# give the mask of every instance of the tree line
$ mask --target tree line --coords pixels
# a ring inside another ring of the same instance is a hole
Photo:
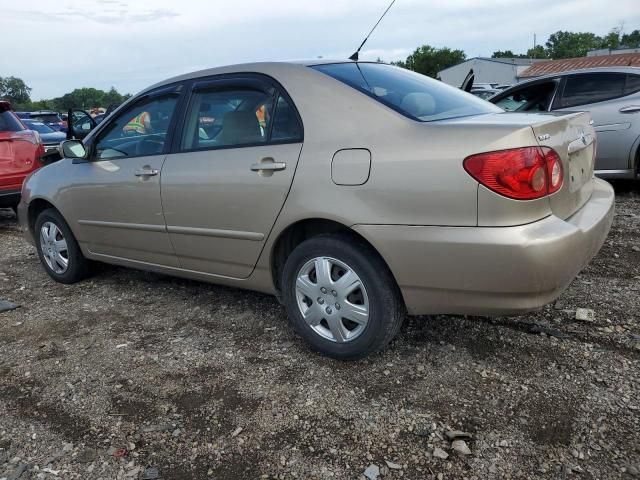
[[[120,104],[131,96],[130,94],[120,94],[113,86],[108,91],[92,88],[79,88],[56,98],[33,101],[30,96],[31,88],[20,78],[11,76],[7,77],[0,77],[0,99],[7,100],[11,102],[13,109],[19,111],[52,110],[61,112],[66,111],[70,108],[88,109],[92,107],[107,107],[112,104]]]
[[[616,28],[603,37],[587,32],[577,32],[559,31],[549,36],[544,46],[538,45],[524,53],[515,53],[511,50],[497,51],[493,53],[492,58],[523,58],[556,59],[584,57],[590,50],[624,48],[640,48],[640,30],[637,29],[628,34],[623,34],[621,28]],[[427,45],[419,47],[403,61],[393,62],[394,64],[435,78],[439,71],[461,63],[467,59],[465,52],[459,49],[437,48]]]

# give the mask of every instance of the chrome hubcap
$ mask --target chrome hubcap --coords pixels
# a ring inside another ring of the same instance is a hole
[[[296,297],[298,307],[305,321],[314,332],[326,339],[340,343],[352,341],[364,332],[369,319],[369,299],[363,283],[353,269],[343,262],[330,257],[318,257],[307,261],[299,271],[296,278]]]
[[[42,226],[40,232],[40,244],[43,257],[48,267],[56,274],[62,274],[67,271],[69,263],[69,255],[66,241],[60,229],[53,222],[45,222]]]

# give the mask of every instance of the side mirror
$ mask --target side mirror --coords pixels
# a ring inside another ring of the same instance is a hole
[[[80,159],[84,159],[87,153],[85,148],[82,142],[78,140],[68,140],[63,142],[62,142],[59,148],[61,156],[64,158]]]

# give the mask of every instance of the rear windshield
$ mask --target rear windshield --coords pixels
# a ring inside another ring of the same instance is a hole
[[[32,114],[31,113],[30,118],[44,123],[59,123],[62,121],[61,120],[58,114]]]
[[[5,111],[0,113],[0,131],[20,131],[25,130],[24,126],[21,123],[13,113],[9,111]]]
[[[52,129],[52,128],[41,122],[37,121],[27,120],[23,120],[24,125],[29,129],[34,130],[40,133],[51,133],[56,131]]]
[[[411,118],[421,121],[433,121],[489,113],[502,112],[502,109],[458,89],[420,74],[401,68],[379,63],[342,63],[334,64],[318,65],[311,67],[340,81],[373,98],[387,106]]]

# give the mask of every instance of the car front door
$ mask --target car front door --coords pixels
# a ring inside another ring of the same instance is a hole
[[[634,103],[628,95],[632,91],[627,85],[627,73],[581,73],[567,76],[560,96],[554,104],[554,110],[567,111],[589,111],[594,123],[594,128],[597,133],[597,152],[595,169],[600,171],[607,170],[626,170],[631,168],[630,161],[631,148],[638,137],[638,126],[640,114],[625,113],[626,108],[634,105],[640,107],[638,100]],[[635,111],[640,112],[640,108]]]
[[[282,89],[267,77],[247,76],[197,82],[193,85],[191,97],[181,130],[181,138],[165,162],[162,173],[162,203],[168,231],[181,265],[185,269],[234,278],[246,278],[251,274],[267,238],[288,194],[302,147],[303,133],[299,116],[291,100]]]
[[[176,107],[181,97],[181,86],[162,89],[144,96],[109,121],[87,142],[88,160],[75,166],[72,193],[78,238],[94,254],[114,260],[125,259],[130,261],[176,267],[178,263],[167,233],[162,211],[160,192],[160,175],[174,128]]]

